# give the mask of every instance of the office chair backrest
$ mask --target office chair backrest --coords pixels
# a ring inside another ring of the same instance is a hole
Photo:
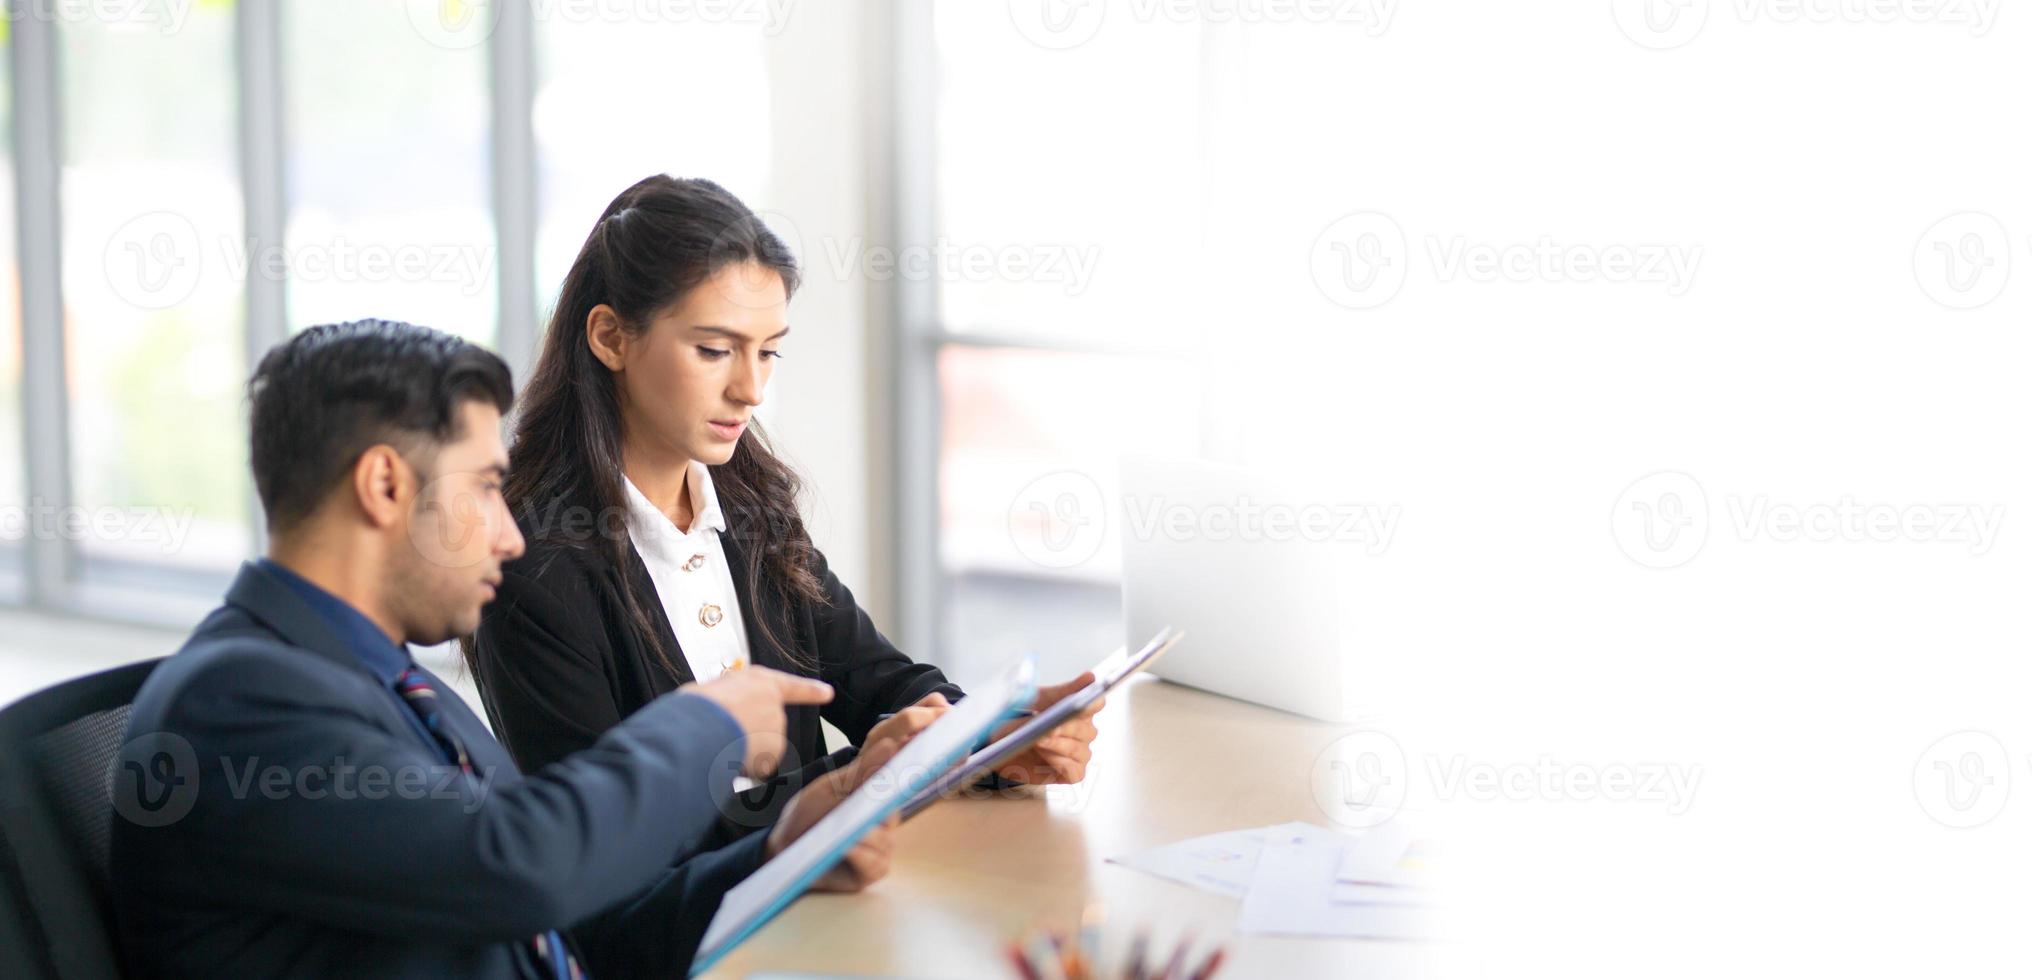
[[[119,976],[119,962],[109,896],[110,840],[113,812],[107,773],[121,746],[132,699],[159,661],[153,660],[82,677],[34,694],[0,711],[0,869],[6,880],[0,883],[0,937],[20,939],[0,954],[0,970],[8,976],[48,977],[54,980]]]

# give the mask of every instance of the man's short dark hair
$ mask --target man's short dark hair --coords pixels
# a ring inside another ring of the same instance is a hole
[[[505,414],[514,398],[510,369],[496,354],[444,332],[401,322],[363,320],[312,327],[269,350],[249,381],[252,470],[271,533],[286,530],[312,513],[369,447],[385,443],[396,447],[416,464],[412,451],[427,453],[460,436],[457,408],[465,401],[487,402]]]

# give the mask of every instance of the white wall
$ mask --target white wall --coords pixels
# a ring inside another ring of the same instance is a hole
[[[804,267],[803,286],[790,307],[793,333],[770,390],[763,417],[781,452],[806,480],[805,514],[815,541],[837,574],[881,622],[887,619],[885,593],[872,580],[871,540],[889,530],[870,526],[874,509],[869,487],[880,464],[871,458],[869,359],[868,284],[848,260],[865,240],[869,202],[866,187],[861,10],[846,4],[802,4],[769,45],[774,156],[767,198],[750,202],[781,232],[790,235]]]

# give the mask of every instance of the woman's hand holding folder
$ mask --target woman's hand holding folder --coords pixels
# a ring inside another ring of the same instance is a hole
[[[853,761],[809,784],[790,801],[772,828],[764,851],[770,859],[802,834],[892,758],[898,750],[945,712],[944,698],[937,696],[939,704],[922,703],[895,714],[876,726]],[[813,884],[814,891],[856,892],[887,875],[899,818],[893,814],[850,848],[843,859]]]
[[[1071,784],[1080,782],[1091,759],[1091,745],[1099,732],[1092,719],[1106,705],[1103,698],[1051,731],[1032,745],[997,768],[996,775],[1017,784]],[[1030,718],[1091,685],[1096,676],[1090,670],[1063,684],[1040,687],[1030,710],[997,728],[986,742],[990,745],[1021,727]],[[929,706],[943,709],[950,705],[942,694],[935,692],[919,700],[909,711]],[[885,723],[899,715],[884,715]]]
[[[1055,728],[1028,748],[996,768],[996,773],[1006,779],[1029,784],[1073,784],[1082,781],[1092,756],[1091,746],[1098,733],[1094,718],[1105,705],[1105,699],[1100,699],[1079,714]],[[1040,686],[1032,707],[1037,713],[1091,685],[1096,677],[1090,670],[1060,685]],[[1018,719],[997,730],[992,738],[999,739],[1022,725],[1024,719]]]

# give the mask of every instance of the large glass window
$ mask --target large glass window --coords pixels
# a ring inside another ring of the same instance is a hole
[[[947,330],[1015,333],[1091,341],[1168,343],[1195,306],[1178,283],[1192,280],[1201,226],[1200,33],[1197,23],[1141,23],[1099,31],[1081,44],[1060,50],[1037,25],[1025,32],[1007,3],[941,3],[935,17],[938,93],[935,130],[937,240],[947,259],[938,278],[940,319]],[[1109,10],[1113,22],[1126,21],[1126,10]]]
[[[951,3],[934,7],[935,60],[933,230],[923,287],[936,292],[933,342],[906,355],[931,357],[942,424],[937,462],[939,597],[934,617],[939,660],[963,678],[1026,650],[1038,652],[1049,675],[1071,674],[1123,640],[1120,597],[1121,507],[1117,471],[1125,451],[1188,457],[1201,451],[1201,376],[1195,351],[1208,311],[1197,292],[1205,222],[1201,27],[1196,21],[1131,23],[1123,5],[1093,4],[1068,23],[1023,22],[1030,5]],[[1099,11],[1108,27],[1085,36],[1078,21]]]
[[[497,336],[497,245],[492,215],[486,7],[473,4],[423,4],[401,0],[301,0],[287,5],[283,16],[287,143],[289,322],[293,330],[319,323],[375,317],[419,322],[492,346]]]
[[[104,580],[143,574],[152,587],[178,582],[211,593],[251,547],[241,416],[245,260],[241,193],[237,182],[233,13],[229,4],[194,4],[175,33],[87,18],[58,23],[64,154],[62,169],[62,269],[73,501],[88,521],[76,545],[86,575]],[[192,574],[164,578],[164,568]]]
[[[948,345],[937,358],[943,420],[939,472],[941,566],[947,576],[948,611],[940,646],[946,666],[960,677],[976,676],[1025,651],[1036,651],[1050,675],[1076,673],[1121,641],[1120,572],[1121,507],[1117,467],[1125,449],[1167,456],[1191,455],[1198,449],[1197,372],[1186,364],[1161,359]]]
[[[302,0],[268,6],[212,1],[150,11],[70,10],[2,25],[22,33],[0,49],[0,106],[8,111],[0,156],[0,504],[0,552],[0,602],[28,594],[28,487],[56,474],[28,473],[23,426],[42,426],[69,451],[55,506],[71,510],[51,524],[65,537],[62,581],[34,582],[51,607],[180,619],[191,597],[212,598],[257,542],[245,444],[250,285],[262,300],[281,295],[287,328],[374,316],[431,325],[498,347],[503,250],[536,263],[538,304],[545,306],[603,205],[622,188],[652,172],[711,177],[750,201],[765,199],[772,151],[770,37],[784,25],[741,12],[536,4],[530,50],[498,30],[507,5],[406,0]],[[22,323],[11,144],[17,98],[61,130],[56,227],[25,230],[60,242],[61,323]],[[494,123],[523,107],[501,74],[532,78],[538,209],[534,240],[499,240],[494,152],[522,152]],[[23,330],[64,350],[63,411],[23,412]],[[17,48],[55,65],[54,85],[8,92],[7,56]],[[281,229],[281,242],[252,241],[248,218]],[[279,216],[266,196],[248,198],[249,185],[282,188]],[[262,99],[280,90],[277,120]]]
[[[23,542],[28,531],[21,404],[21,346],[18,266],[15,259],[16,243],[11,74],[10,57],[5,47],[0,45],[0,601],[18,601],[24,593]]]
[[[631,7],[641,18],[614,18],[593,4],[576,17],[569,5],[560,5],[536,23],[537,84],[532,122],[537,148],[538,186],[536,277],[539,310],[547,316],[563,278],[606,205],[622,190],[650,174],[710,178],[759,209],[763,207],[772,149],[766,22],[734,15],[722,20],[657,19],[650,4]]]

